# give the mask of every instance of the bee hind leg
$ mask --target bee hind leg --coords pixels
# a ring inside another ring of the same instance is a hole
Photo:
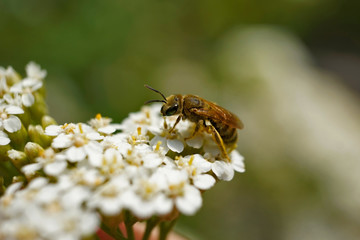
[[[227,162],[230,162],[230,159],[227,153],[225,145],[222,138],[219,133],[213,125],[210,125],[206,126],[206,131],[211,134],[212,134],[214,140],[218,146],[222,154],[222,156],[226,158]]]

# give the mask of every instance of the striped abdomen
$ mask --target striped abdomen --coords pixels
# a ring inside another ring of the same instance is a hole
[[[225,145],[226,144],[232,144],[236,142],[237,140],[237,129],[221,122],[213,121],[215,120],[210,120],[211,124],[213,125],[220,135]]]

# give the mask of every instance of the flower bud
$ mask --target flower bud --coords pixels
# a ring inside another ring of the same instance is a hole
[[[28,138],[28,133],[22,123],[21,126],[20,130],[17,131],[12,133],[9,132],[8,135],[11,140],[11,146],[15,149],[23,149],[26,142],[27,142]]]
[[[33,94],[35,98],[35,102],[30,108],[31,116],[33,121],[38,122],[40,122],[43,116],[47,114],[48,112],[47,106],[45,102],[44,97],[38,92],[34,92]]]
[[[8,144],[6,145],[0,145],[0,165],[3,162],[10,160],[10,159],[7,154],[8,150],[12,149],[10,148],[12,147]]]
[[[35,125],[29,125],[28,132],[30,140],[31,141],[37,143],[44,148],[47,148],[51,143],[51,139],[53,139],[49,136],[45,135],[43,128],[39,125],[33,126]]]
[[[44,115],[41,120],[41,124],[44,130],[47,126],[52,125],[57,125],[57,122],[51,117],[47,115]]]
[[[8,151],[8,156],[10,159],[13,165],[18,169],[20,169],[25,165],[29,163],[28,159],[25,153],[23,152],[11,149],[11,150]]]
[[[27,128],[31,122],[32,121],[30,111],[28,108],[24,107],[23,106],[24,113],[22,114],[17,115],[18,117],[21,121],[25,128]]]
[[[34,162],[35,158],[39,157],[44,151],[44,150],[39,144],[32,142],[28,142],[25,146],[24,151],[30,161],[30,162]]]
[[[14,176],[12,179],[12,183],[21,182],[25,182],[26,178],[23,176]]]
[[[21,77],[12,67],[8,67],[6,70],[6,79],[8,86],[11,86],[21,81]]]

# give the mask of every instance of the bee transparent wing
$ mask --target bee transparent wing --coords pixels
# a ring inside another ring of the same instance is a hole
[[[242,122],[236,115],[225,109],[219,106],[218,105],[203,99],[207,106],[206,106],[202,108],[192,108],[190,111],[194,112],[196,114],[204,117],[210,119],[221,122],[225,124],[235,128],[242,129],[244,126]]]

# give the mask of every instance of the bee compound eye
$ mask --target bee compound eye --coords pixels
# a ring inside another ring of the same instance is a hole
[[[175,114],[176,113],[178,109],[178,105],[177,104],[173,106],[168,109],[167,109],[165,114],[167,115],[165,116],[170,116]]]

